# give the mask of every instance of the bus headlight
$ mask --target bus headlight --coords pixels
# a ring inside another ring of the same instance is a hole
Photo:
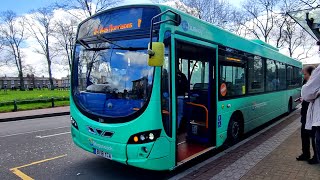
[[[147,138],[142,134],[140,136],[140,140],[143,141]]]
[[[149,133],[149,139],[152,140],[154,139],[154,135],[151,131],[151,133]]]
[[[156,140],[156,139],[160,137],[161,130],[152,130],[154,131],[149,131],[143,132],[136,134],[133,135],[129,138],[128,143],[129,144],[140,144],[152,142]]]

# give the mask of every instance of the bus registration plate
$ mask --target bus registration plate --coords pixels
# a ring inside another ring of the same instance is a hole
[[[94,149],[94,154],[99,155],[97,156],[101,156],[108,159],[112,160],[112,155],[106,152],[96,149]]]

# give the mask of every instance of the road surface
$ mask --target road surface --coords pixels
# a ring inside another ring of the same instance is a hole
[[[72,141],[70,133],[70,116],[57,116],[53,117],[0,123],[0,180],[15,179],[23,179],[27,180],[36,179],[65,179],[69,180],[78,179],[139,179],[153,179],[151,180],[174,178],[184,173],[184,171],[211,156],[223,154],[223,148],[210,153],[205,156],[183,166],[172,172],[161,172],[144,170],[125,165],[102,158],[78,148]],[[268,123],[262,127],[245,136],[248,137],[268,126]],[[255,136],[260,136],[260,132]],[[276,121],[281,118],[277,118]],[[241,145],[242,142],[237,145]]]
[[[72,141],[70,133],[70,120],[69,116],[54,117],[39,119],[34,119],[10,122],[6,122],[0,123],[0,180],[13,179],[26,179],[30,178],[35,179],[69,179],[134,179],[167,179],[169,173],[163,172],[153,172],[127,166],[102,158],[78,148]]]

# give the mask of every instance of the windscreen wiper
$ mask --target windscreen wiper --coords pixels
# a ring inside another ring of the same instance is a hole
[[[113,48],[111,49],[126,50],[132,51],[143,50],[147,50],[147,48],[145,47],[124,47],[117,44],[107,39],[101,35],[96,37],[99,38],[97,39],[104,41],[108,42],[108,43],[118,47],[119,48]],[[106,49],[110,49],[112,48],[108,48]]]
[[[118,45],[115,43],[101,36],[97,36],[97,39],[103,41],[104,41],[115,46],[118,46],[116,47],[90,47],[85,41],[81,39],[82,40],[77,40],[77,42],[81,44],[85,49],[85,50],[90,51],[98,51],[110,49],[124,50],[135,51],[141,50],[145,50],[148,48],[144,47],[125,47]]]
[[[122,46],[118,45],[115,43],[111,41],[100,35],[96,37],[98,38],[97,39],[107,42],[110,44],[114,44],[112,45],[116,46],[120,48],[124,48]]]
[[[111,41],[100,35],[98,36],[93,37],[95,38],[101,42],[106,42],[115,46],[120,47],[118,48],[123,48],[122,46],[118,45],[115,43]],[[78,39],[77,42],[79,43],[88,50],[89,49],[93,49],[95,48],[91,48],[88,43],[84,40],[82,39]],[[92,42],[91,40],[90,42]]]

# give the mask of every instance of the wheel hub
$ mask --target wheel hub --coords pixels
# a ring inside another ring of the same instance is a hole
[[[234,122],[232,128],[232,134],[234,138],[237,138],[239,133],[239,123],[238,122]]]

